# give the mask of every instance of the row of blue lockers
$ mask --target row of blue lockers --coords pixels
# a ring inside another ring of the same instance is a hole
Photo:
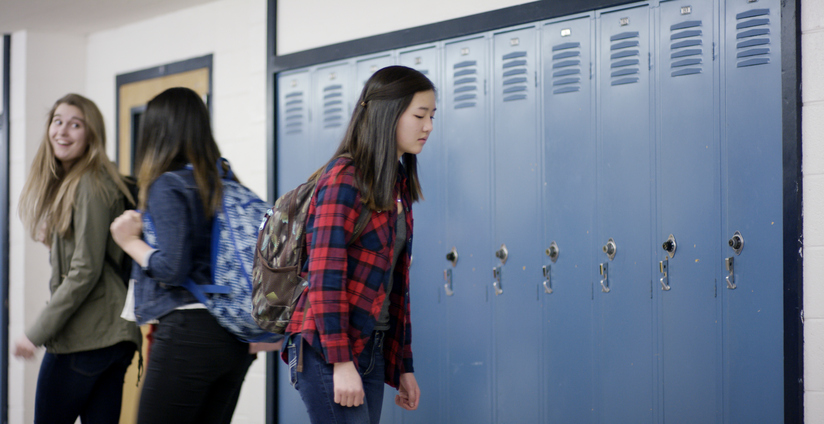
[[[419,411],[401,413],[388,390],[382,422],[399,423],[645,423],[782,422],[784,415],[782,257],[780,18],[778,0],[677,0],[639,3],[284,72],[277,76],[277,161],[279,193],[292,189],[329,158],[340,141],[362,84],[376,69],[396,63],[427,73],[438,89],[436,127],[418,161],[425,201],[416,204],[411,296],[416,376],[423,392]],[[279,422],[309,422],[283,367],[279,383]]]

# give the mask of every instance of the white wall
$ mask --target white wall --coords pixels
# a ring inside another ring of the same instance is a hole
[[[85,38],[58,34],[30,33],[23,31],[12,34],[11,58],[10,151],[10,264],[9,323],[10,345],[14,342],[36,318],[49,296],[48,284],[50,275],[47,247],[32,241],[17,218],[18,199],[30,166],[45,130],[47,114],[56,99],[71,91],[83,93],[85,66]],[[34,390],[42,349],[34,361],[9,360],[9,423],[33,422]]]
[[[810,423],[824,423],[824,277],[824,201],[824,77],[824,52],[821,48],[824,43],[824,2],[813,0],[802,0],[801,12],[802,46],[802,149],[804,237],[803,241],[805,342],[804,354],[805,406],[805,422]]]

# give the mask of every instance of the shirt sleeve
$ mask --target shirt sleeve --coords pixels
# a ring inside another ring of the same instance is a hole
[[[164,173],[152,185],[149,191],[148,202],[148,209],[155,228],[157,246],[152,246],[156,249],[148,253],[144,258],[146,262],[143,268],[147,275],[157,282],[175,286],[181,285],[187,277],[191,268],[192,246],[190,236],[194,211],[192,211],[185,195],[185,181],[180,177],[171,173]]]
[[[333,169],[328,177],[320,181],[315,194],[314,222],[310,230],[313,232],[308,254],[309,276],[310,281],[308,298],[327,363],[347,362],[353,360],[352,350],[348,336],[350,301],[347,289],[347,241],[352,235],[359,212],[356,208],[358,194],[352,175]]]
[[[27,337],[37,346],[42,345],[61,331],[70,318],[84,302],[96,285],[101,276],[104,263],[111,219],[109,206],[101,193],[94,193],[91,184],[90,177],[83,177],[78,186],[72,220],[72,232],[75,242],[75,248],[68,268],[68,272],[54,291],[49,302],[38,318],[26,333]]]

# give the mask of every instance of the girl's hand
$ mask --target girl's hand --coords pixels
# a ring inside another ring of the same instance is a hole
[[[334,392],[334,402],[342,406],[351,407],[356,407],[362,405],[365,395],[362,380],[352,361],[334,364],[333,378]]]
[[[138,212],[134,210],[126,210],[123,214],[114,220],[110,226],[110,230],[112,234],[114,241],[122,248],[131,241],[136,239],[140,239],[142,234],[142,215]]]
[[[395,398],[395,403],[399,406],[407,410],[415,410],[418,408],[420,397],[420,390],[413,373],[405,373],[400,376],[399,394]]]
[[[28,338],[24,335],[16,340],[13,355],[16,357],[26,359],[32,359],[37,349],[37,348]]]

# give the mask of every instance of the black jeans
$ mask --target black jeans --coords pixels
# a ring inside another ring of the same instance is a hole
[[[138,424],[176,423],[202,423],[229,424],[235,409],[243,381],[249,367],[256,356],[248,354],[248,344],[242,343],[218,324],[215,318],[205,309],[174,311],[161,318],[154,333],[154,342],[151,348],[138,414]]]
[[[122,342],[115,345],[99,349],[67,354],[58,354],[46,353],[41,363],[37,385],[35,400],[35,424],[73,424],[79,415],[83,424],[102,424],[115,423],[119,421],[125,372],[133,359],[137,347],[131,342]]]

